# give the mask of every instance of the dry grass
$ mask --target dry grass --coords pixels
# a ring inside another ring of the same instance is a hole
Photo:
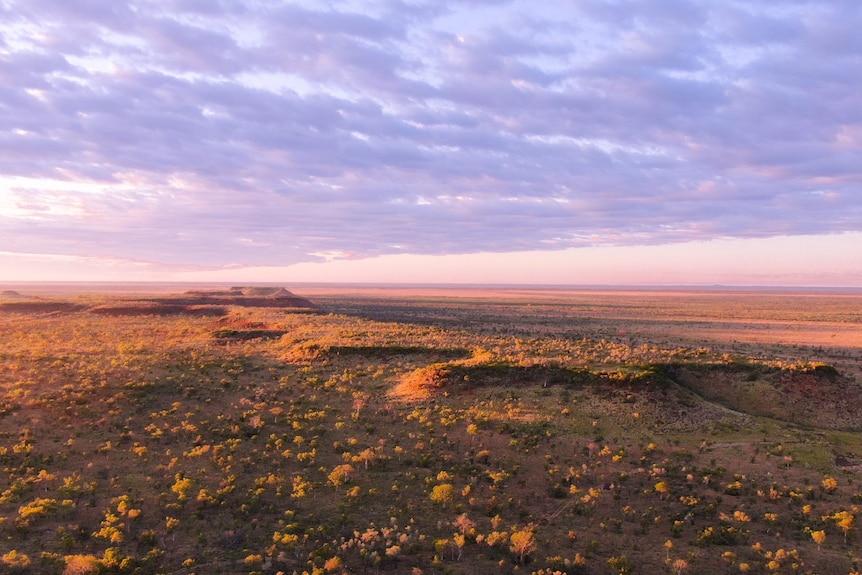
[[[6,472],[0,484],[1,569],[57,574],[78,563],[115,573],[411,573],[617,573],[631,565],[639,573],[669,573],[684,560],[690,572],[708,575],[750,572],[844,574],[860,567],[856,524],[844,532],[840,521],[859,514],[862,439],[851,423],[861,407],[854,394],[860,347],[853,341],[855,301],[817,296],[793,319],[798,299],[757,295],[537,292],[320,293],[315,302],[341,314],[306,314],[290,308],[219,304],[225,313],[217,317],[187,313],[98,315],[86,310],[120,308],[143,297],[52,298],[66,307],[0,310],[0,463]],[[841,346],[741,342],[740,333],[769,331],[761,326],[822,327],[828,322],[842,326]],[[187,306],[188,294],[147,304]],[[815,543],[810,532],[824,531],[826,541]]]

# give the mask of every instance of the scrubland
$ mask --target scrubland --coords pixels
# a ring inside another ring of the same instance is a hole
[[[0,569],[13,573],[274,573],[705,574],[756,573],[850,574],[862,570],[857,522],[862,504],[862,298],[857,294],[381,290],[307,289],[315,305],[262,292],[136,297],[117,295],[33,297],[6,291],[0,301]]]

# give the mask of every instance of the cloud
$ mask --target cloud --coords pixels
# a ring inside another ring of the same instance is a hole
[[[107,5],[80,0],[10,0],[0,10],[0,249],[159,262],[167,266],[276,265],[401,253],[428,254],[489,253],[593,245],[651,245],[720,238],[839,233],[862,230],[860,73],[862,11],[853,2],[673,2],[581,0],[575,2],[381,1],[339,3],[172,0],[118,0]]]

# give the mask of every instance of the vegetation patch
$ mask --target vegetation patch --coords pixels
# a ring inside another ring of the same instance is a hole
[[[737,363],[733,364],[677,364],[664,366],[664,370],[668,377],[711,401],[715,401],[732,409],[753,415],[769,417],[804,426],[840,430],[862,431],[862,386],[852,379],[840,375],[834,367],[821,364],[807,365],[774,366],[767,364]]]
[[[146,316],[150,315],[157,316],[186,315],[208,317],[220,317],[227,314],[226,308],[215,306],[203,306],[168,303],[137,302],[120,305],[101,305],[90,308],[88,312],[98,315],[117,317],[122,316]]]
[[[352,346],[336,345],[328,347],[328,353],[336,355],[387,358],[403,356],[431,356],[442,359],[451,359],[466,358],[472,355],[469,350],[456,348],[437,348],[420,346],[398,345],[380,345],[366,346],[358,345]]]
[[[287,332],[283,330],[265,329],[248,329],[244,330],[228,328],[224,328],[218,330],[213,333],[213,337],[219,340],[229,340],[240,341],[258,339],[276,339],[281,337]]]

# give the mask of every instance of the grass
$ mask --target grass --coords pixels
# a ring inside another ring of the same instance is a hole
[[[630,342],[628,333],[613,338],[606,327],[572,336],[568,313],[620,316],[647,317],[655,297],[632,295],[630,300],[601,297],[595,305],[518,297],[482,307],[483,323],[469,315],[481,300],[399,298],[388,310],[393,296],[338,300],[335,314],[266,306],[264,301],[219,302],[220,314],[191,313],[199,307],[183,293],[181,312],[166,314],[91,314],[90,309],[117,309],[128,303],[112,298],[69,299],[75,306],[5,308],[0,313],[0,466],[0,531],[3,568],[11,572],[68,573],[537,573],[740,573],[845,573],[859,568],[855,519],[862,501],[854,460],[862,454],[862,433],[842,425],[854,416],[852,403],[841,418],[829,414],[839,392],[853,393],[853,357],[831,369],[772,356],[728,355],[726,350],[681,345],[678,332],[664,332],[665,344]],[[759,398],[778,392],[806,407],[804,417],[785,410],[774,416]],[[686,312],[708,323],[733,311],[697,303]],[[740,387],[758,385],[762,394],[736,397]],[[789,321],[773,297],[768,312]],[[825,540],[817,544],[810,532],[824,531]],[[174,306],[168,296],[158,306]]]

